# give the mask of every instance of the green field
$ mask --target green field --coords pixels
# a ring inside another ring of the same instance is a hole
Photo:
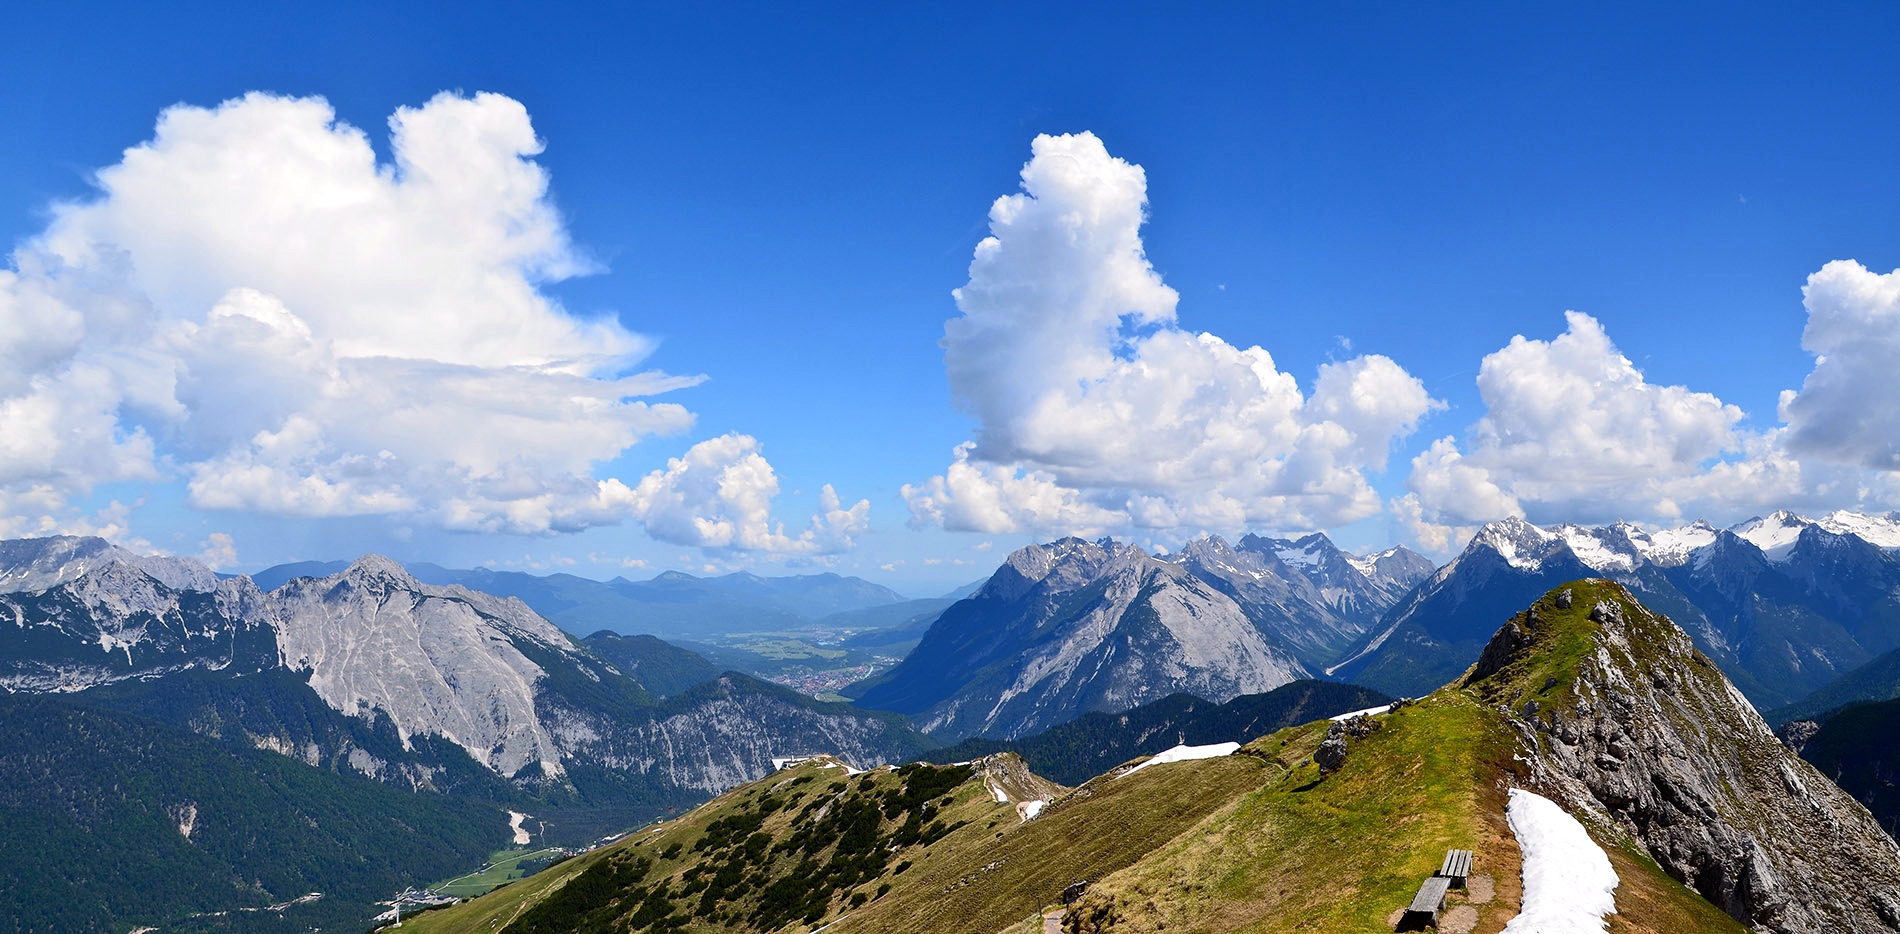
[[[523,849],[505,850],[492,854],[481,869],[432,886],[430,890],[439,894],[463,898],[477,897],[503,885],[526,877],[533,873],[520,867],[522,863],[540,859],[557,859],[563,852],[558,848],[549,847],[531,850]],[[537,870],[545,867],[532,867]]]

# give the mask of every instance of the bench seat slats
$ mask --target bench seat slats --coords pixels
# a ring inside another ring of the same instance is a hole
[[[1442,877],[1431,877],[1424,882],[1407,912],[1420,912],[1436,914],[1442,907],[1445,901],[1450,880]]]

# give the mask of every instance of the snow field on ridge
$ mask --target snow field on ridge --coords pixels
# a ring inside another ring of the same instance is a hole
[[[1161,752],[1119,776],[1124,778],[1150,766],[1167,763],[1224,757],[1232,754],[1240,748],[1240,744],[1236,742],[1225,742],[1201,746],[1177,745]]]
[[[1620,882],[1604,850],[1591,839],[1582,825],[1553,801],[1523,789],[1511,789],[1506,818],[1523,854],[1522,875],[1524,893],[1521,912],[1505,925],[1504,934],[1598,934],[1606,929],[1605,915],[1615,912],[1614,891]]]

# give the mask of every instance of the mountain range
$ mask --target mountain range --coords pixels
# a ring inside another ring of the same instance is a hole
[[[248,926],[347,928],[394,885],[428,881],[500,847],[514,832],[506,813],[532,814],[535,841],[575,845],[622,830],[768,775],[776,759],[826,753],[860,767],[911,759],[946,742],[968,740],[934,758],[982,759],[991,786],[1048,790],[1020,758],[1047,769],[1057,782],[1104,790],[1091,776],[1165,742],[1237,741],[1288,727],[1257,751],[1290,775],[1310,766],[1322,741],[1292,721],[1347,698],[1438,697],[1433,717],[1398,745],[1430,766],[1534,785],[1622,833],[1632,852],[1757,931],[1900,916],[1900,889],[1870,875],[1862,902],[1838,880],[1857,878],[1829,854],[1848,843],[1870,861],[1862,819],[1762,727],[1755,709],[1890,822],[1882,708],[1840,707],[1900,693],[1900,516],[1778,514],[1723,529],[1546,526],[1506,519],[1483,527],[1448,565],[1396,548],[1371,556],[1340,552],[1325,535],[1208,537],[1159,553],[1075,537],[1020,549],[970,593],[916,602],[852,578],[664,575],[643,584],[408,567],[374,554],[346,564],[285,566],[250,578],[215,574],[193,560],[133,554],[96,538],[54,537],[0,542],[0,716],[31,740],[0,752],[0,874],[37,881],[0,908],[57,930],[206,926],[217,906],[278,910],[246,914]],[[650,634],[599,628],[585,639],[549,616],[671,621],[625,627],[760,633],[789,620],[855,631],[845,640],[861,651],[916,647],[896,666],[844,690],[853,704],[825,703],[730,670]],[[1071,917],[1081,931],[1110,917],[1179,922],[1115,896]],[[58,895],[50,879],[112,878],[113,895]],[[1475,744],[1473,759],[1432,765],[1431,743]],[[956,835],[919,809],[914,844]],[[407,857],[390,851],[426,823],[437,836]],[[1763,823],[1762,808],[1803,815],[1793,829]],[[1135,850],[1165,843],[1164,827],[1144,826]],[[247,875],[240,867],[262,859],[283,870]],[[1131,850],[1107,874],[1155,856]],[[147,885],[174,866],[176,885]],[[1514,766],[1492,754],[1515,743]]]
[[[675,821],[486,896],[405,922],[419,932],[499,929],[507,934],[580,930],[910,932],[1060,930],[1072,934],[1166,931],[1391,931],[1452,848],[1472,853],[1471,869],[1432,916],[1440,930],[1596,930],[1655,932],[1900,931],[1900,850],[1865,809],[1786,748],[1688,634],[1607,579],[1562,583],[1502,620],[1467,673],[1424,697],[1344,721],[1301,723],[1229,748],[1182,750],[1122,764],[1071,788],[1038,781],[1011,752],[954,764],[856,772],[840,759],[816,758],[730,792]],[[1613,878],[1605,907],[1580,909],[1564,890],[1589,860]],[[1547,865],[1555,826],[1519,820],[1527,795],[1571,829],[1560,865]]]
[[[1429,561],[1400,547],[1366,559],[1345,555],[1322,534],[1293,540],[1245,536],[1237,547],[1212,536],[1193,541],[1175,553],[1157,557],[1131,544],[1070,538],[1016,550],[975,594],[943,611],[903,663],[844,692],[863,706],[909,713],[927,732],[950,739],[974,735],[1002,739],[1027,736],[1092,711],[1116,712],[1182,692],[1217,703],[1305,678],[1366,631],[1378,615],[1433,570]]]
[[[1561,581],[1584,577],[1611,578],[1678,622],[1751,700],[1766,710],[1798,701],[1900,644],[1900,515],[1870,516],[1841,512],[1815,520],[1783,511],[1721,530],[1703,522],[1654,533],[1626,523],[1596,528],[1567,525],[1545,528],[1514,518],[1480,528],[1463,551],[1394,606],[1326,675],[1400,695],[1421,693],[1458,675],[1475,660],[1494,627],[1517,607]]]
[[[326,577],[296,577],[267,592],[246,577],[220,578],[195,561],[140,556],[96,539],[57,537],[0,543],[0,631],[0,688],[16,699],[32,698],[76,726],[63,740],[75,746],[68,763],[109,763],[125,757],[127,739],[181,730],[246,759],[268,752],[279,770],[363,779],[451,807],[468,826],[467,802],[478,802],[487,846],[497,848],[508,839],[508,808],[537,815],[547,842],[583,843],[767,773],[774,757],[835,750],[867,763],[898,761],[932,744],[900,717],[817,701],[734,672],[687,684],[704,673],[685,654],[610,635],[579,643],[517,599],[419,581],[395,562],[371,554]],[[362,894],[362,854],[336,853],[307,874],[286,873],[223,889],[238,905],[281,900],[313,890]],[[205,828],[238,821],[176,769],[158,768],[140,780],[152,790],[136,807],[196,808]],[[70,801],[31,820],[81,833],[90,825],[84,807]],[[45,855],[9,832],[8,869],[32,872]],[[120,857],[164,861],[177,846],[149,840]],[[664,684],[664,699],[608,660],[608,655]],[[10,759],[1,765],[35,774],[46,762]],[[69,788],[107,779],[75,773],[60,779]],[[349,781],[322,792],[361,800]],[[128,824],[146,835],[167,823]],[[257,853],[288,845],[288,838],[273,838]],[[227,863],[196,862],[207,873]],[[165,833],[195,838],[174,824]],[[330,831],[329,845],[351,837]],[[254,802],[262,791],[232,798]]]
[[[603,582],[564,573],[544,575],[479,568],[465,571],[417,561],[404,566],[421,583],[462,586],[483,593],[520,599],[541,616],[569,632],[581,634],[604,630],[626,635],[647,634],[669,639],[699,639],[735,633],[782,631],[818,624],[868,628],[892,626],[930,608],[940,609],[952,601],[944,599],[913,600],[883,586],[858,578],[829,573],[768,578],[744,572],[704,578],[678,571],[665,571],[644,582],[619,577]],[[250,576],[261,589],[272,590],[297,577],[327,577],[347,569],[348,561],[313,561],[273,566]]]

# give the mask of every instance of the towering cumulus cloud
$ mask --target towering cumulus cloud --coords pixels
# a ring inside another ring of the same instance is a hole
[[[4,533],[83,526],[71,503],[101,483],[179,479],[195,507],[297,516],[388,515],[454,529],[541,533],[664,514],[659,536],[689,544],[810,550],[843,544],[862,523],[836,519],[812,537],[674,534],[680,511],[755,524],[776,485],[752,438],[693,448],[692,461],[730,454],[729,467],[772,482],[695,487],[700,502],[676,497],[662,510],[595,470],[646,436],[683,432],[694,419],[682,406],[647,399],[701,379],[634,370],[651,345],[610,317],[585,319],[558,307],[541,286],[592,269],[571,243],[548,194],[548,174],[532,158],[542,150],[523,105],[496,94],[444,94],[389,118],[391,161],[380,164],[365,133],[340,121],[323,99],[252,94],[209,109],[179,105],[162,113],[154,137],[96,175],[97,197],[57,207],[48,229],[16,249],[0,285],[0,494]]]
[[[946,473],[903,489],[915,523],[989,532],[1074,532],[1126,526],[1157,528],[1322,527],[1364,518],[1381,507],[1364,474],[1383,467],[1390,445],[1436,405],[1418,381],[1384,356],[1369,355],[1322,366],[1309,396],[1261,347],[1238,348],[1215,336],[1176,326],[1177,293],[1162,282],[1145,255],[1140,233],[1147,205],[1144,169],[1110,155],[1099,138],[1086,134],[1037,137],[1021,174],[1023,192],[997,199],[990,211],[990,235],[977,245],[967,284],[953,293],[960,315],[945,325],[945,364],[955,398],[980,422],[975,439],[958,447]]]
[[[1900,270],[1879,275],[1848,259],[1829,263],[1809,278],[1804,293],[1808,318],[1801,345],[1816,356],[1816,364],[1799,391],[1783,392],[1780,417],[1790,426],[1790,448],[1829,460],[1889,471],[1900,470]]]

